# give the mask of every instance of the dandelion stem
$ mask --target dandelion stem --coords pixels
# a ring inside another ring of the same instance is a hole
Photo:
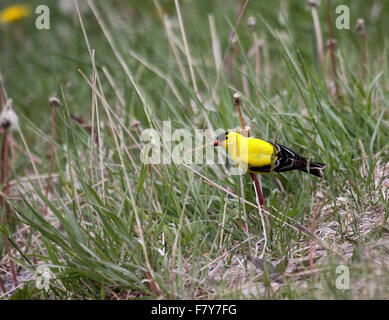
[[[50,164],[48,176],[46,190],[45,194],[46,198],[47,198],[50,191],[52,174],[54,166],[55,154],[55,149],[56,129],[56,107],[60,101],[56,98],[50,98],[49,102],[51,106],[52,112],[51,120],[52,124],[52,136],[50,162]],[[45,213],[47,210],[47,205],[46,208]]]
[[[358,31],[360,35],[361,47],[361,51],[362,69],[362,78],[365,83],[366,77],[366,35],[365,24],[364,19],[361,18],[357,20],[357,31]]]
[[[331,0],[327,0],[327,19],[329,34],[329,44],[330,52],[332,67],[333,74],[333,78],[335,85],[335,93],[338,100],[340,101],[340,95],[339,86],[337,82],[337,77],[338,79],[336,66],[335,51],[335,40],[333,37],[333,32],[331,14]]]
[[[255,79],[257,87],[258,90],[259,88],[259,84],[260,66],[260,56],[259,43],[256,32],[254,31],[253,35],[253,39],[255,47],[255,59],[256,63],[255,68],[256,79]]]
[[[9,157],[8,154],[8,130],[4,127],[3,133],[3,137],[1,153],[1,183],[3,186],[2,194],[7,195],[8,195],[9,189],[9,182],[8,175],[9,177],[8,162]],[[2,196],[1,198],[1,205],[3,208],[3,205],[7,208],[6,213],[6,221],[8,222],[10,217],[9,216],[9,210],[7,205],[6,204],[4,205],[4,200]]]
[[[3,195],[8,196],[9,190],[9,181],[8,177],[9,173],[8,164],[8,128],[11,124],[9,122],[5,122],[1,124],[3,127],[3,138],[1,151],[0,168],[1,174],[0,181],[3,186],[2,194],[0,197],[0,208],[5,208],[6,214],[6,221],[8,225],[10,215],[10,209],[8,205],[4,201]],[[1,108],[3,112],[6,110],[3,88],[3,84],[0,80],[0,96]],[[14,263],[11,259],[9,260],[10,264],[11,270],[14,285],[16,288],[18,284],[17,281],[16,272]],[[4,241],[7,253],[11,258],[11,251],[9,241],[7,236],[3,232]],[[2,209],[0,212],[0,224],[3,224],[2,213]],[[1,284],[2,288],[3,290],[3,284]]]

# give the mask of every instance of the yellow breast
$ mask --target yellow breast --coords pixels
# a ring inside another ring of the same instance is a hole
[[[259,139],[251,138],[247,138],[238,134],[234,132],[231,132],[228,137],[228,140],[226,141],[224,146],[230,155],[234,162],[242,166],[257,167],[267,166],[271,164],[272,156],[274,152],[274,148],[272,144],[266,141]]]

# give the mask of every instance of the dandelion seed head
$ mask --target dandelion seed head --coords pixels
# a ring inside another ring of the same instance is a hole
[[[327,42],[326,47],[328,48],[337,46],[336,45],[336,40],[334,39],[329,39]]]
[[[365,31],[365,22],[363,18],[359,18],[357,21],[356,26],[357,31],[361,33],[364,33]]]
[[[0,117],[0,127],[5,129],[14,130],[18,128],[18,117],[12,108],[6,108],[1,112]]]
[[[317,0],[308,0],[308,5],[311,7],[316,7],[320,5],[320,2]]]
[[[254,29],[256,25],[256,21],[255,17],[251,16],[250,16],[247,21],[247,26],[250,28]]]
[[[131,119],[130,126],[133,127],[138,127],[140,124],[141,123],[137,120],[133,119],[132,121]]]
[[[61,106],[61,102],[60,101],[57,97],[53,96],[49,98],[49,104],[53,107],[59,107]]]

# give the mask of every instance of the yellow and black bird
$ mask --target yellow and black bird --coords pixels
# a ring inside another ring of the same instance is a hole
[[[255,138],[248,138],[234,131],[230,131],[218,136],[213,146],[222,146],[229,153],[233,160],[241,166],[247,168],[248,172],[258,174],[268,173],[272,171],[277,172],[282,172],[294,170],[298,170],[309,173],[315,176],[322,178],[323,176],[322,171],[326,164],[315,162],[309,162],[309,168],[308,165],[308,160],[298,154],[287,147],[264,140]]]

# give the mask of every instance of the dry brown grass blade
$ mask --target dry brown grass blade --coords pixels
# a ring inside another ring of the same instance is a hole
[[[319,67],[320,72],[322,69],[322,65],[324,56],[323,49],[323,41],[318,12],[318,4],[316,0],[309,0],[308,3],[310,7],[313,21],[314,22],[314,26],[316,38],[318,55]]]
[[[1,183],[3,186],[2,193],[0,196],[0,207],[1,209],[5,208],[6,218],[6,222],[8,226],[10,215],[10,208],[8,204],[4,201],[4,197],[9,197],[9,161],[8,134],[8,129],[11,123],[6,123],[2,121],[1,125],[3,128],[3,137],[1,151],[0,167],[1,171]],[[3,236],[7,253],[10,258],[9,259],[14,286],[17,288],[18,284],[15,267],[13,260],[11,258],[11,251],[9,242],[8,237],[4,234]],[[1,109],[3,113],[7,107],[5,104],[5,97],[3,89],[3,82],[1,78],[0,85],[0,95]],[[2,213],[0,211],[0,224],[3,224]]]
[[[321,202],[320,199],[318,199],[315,207],[313,213],[312,221],[311,222],[311,229],[310,231],[313,235],[314,231],[314,230],[316,218],[319,208]],[[313,246],[312,239],[309,239],[309,261],[311,269],[314,269],[313,254]]]
[[[52,127],[51,146],[50,161],[49,174],[48,172],[47,184],[45,194],[46,198],[48,198],[48,196],[51,186],[52,173],[53,173],[55,157],[55,150],[56,128],[56,108],[60,106],[61,104],[58,98],[54,97],[49,98],[49,103],[51,107],[52,116],[51,119]],[[47,204],[45,207],[45,212],[47,212]]]

